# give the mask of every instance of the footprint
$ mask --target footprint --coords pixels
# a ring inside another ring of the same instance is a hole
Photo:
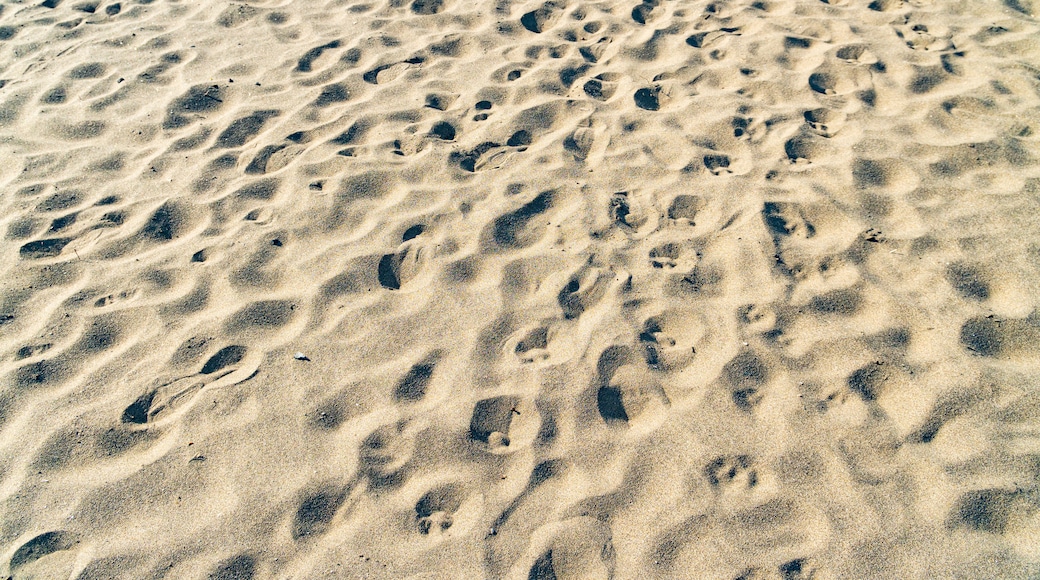
[[[587,62],[596,63],[608,60],[616,52],[617,46],[609,36],[604,36],[591,45],[585,46],[579,48],[579,53]],[[586,93],[590,96],[599,100],[608,100],[610,97],[605,95],[605,89],[603,83],[610,83],[614,86],[609,89],[611,97],[616,88],[616,83],[620,76],[615,73],[604,73],[596,76],[595,79],[601,81],[598,88],[595,89],[595,93],[589,90],[589,83],[586,83],[585,88]]]
[[[674,370],[686,367],[693,361],[696,355],[696,342],[704,336],[704,328],[694,317],[680,311],[668,311],[646,319],[639,337],[642,344],[647,365],[652,369],[667,370]]]
[[[557,295],[557,301],[561,308],[566,319],[576,319],[589,309],[597,304],[605,295],[614,276],[613,272],[597,267],[586,265],[581,268],[568,282]]]
[[[621,79],[621,75],[614,73],[602,73],[587,81],[583,86],[583,91],[590,97],[599,101],[605,102],[610,100],[616,93]]]
[[[548,349],[549,335],[549,328],[542,326],[529,330],[516,344],[514,349],[514,353],[522,363],[530,363],[541,361],[548,360],[550,356]]]
[[[613,223],[627,233],[637,235],[649,233],[657,225],[656,212],[641,207],[635,203],[635,199],[626,190],[612,194],[609,210],[609,214]]]
[[[476,403],[471,418],[469,432],[470,439],[486,446],[486,450],[495,454],[505,454],[529,446],[536,436],[541,423],[540,415],[534,405],[516,395],[504,395],[481,400]]]
[[[621,422],[630,426],[643,428],[655,424],[666,416],[667,409],[670,405],[670,401],[665,392],[644,367],[633,364],[627,364],[618,368],[612,375],[608,383],[600,387],[597,393],[597,408],[604,421],[610,425]]]
[[[660,84],[656,83],[650,86],[638,89],[633,96],[634,102],[638,108],[649,111],[659,111],[663,105],[667,104],[670,95],[666,89]]]
[[[339,40],[335,40],[328,43],[311,49],[299,59],[295,70],[299,72],[311,72],[313,69],[313,64],[325,51],[338,48],[342,45]]]
[[[680,194],[675,197],[670,204],[667,212],[668,218],[677,222],[692,226],[696,225],[695,220],[698,213],[707,205],[702,196],[684,194]]]
[[[522,25],[528,30],[535,33],[541,33],[552,27],[561,17],[564,6],[558,2],[550,0],[537,9],[522,15],[520,20]]]
[[[730,174],[734,172],[730,169],[731,161],[730,156],[723,154],[708,154],[703,157],[703,162],[706,169],[715,175]]]
[[[249,380],[257,373],[258,357],[241,364],[246,357],[247,351],[246,347],[238,345],[230,345],[219,350],[209,358],[198,373],[180,377],[164,383],[142,395],[124,410],[121,416],[121,422],[125,424],[157,426],[171,421],[187,412],[198,393],[207,387],[220,386],[229,386]]]
[[[752,351],[746,349],[737,355],[723,366],[722,375],[730,389],[733,402],[739,408],[746,411],[750,411],[760,403],[763,397],[763,389],[770,379],[771,373],[765,362]]]
[[[381,426],[366,437],[362,442],[359,449],[359,472],[368,479],[370,487],[375,489],[394,488],[403,483],[408,475],[407,466],[415,453],[415,433],[404,420],[396,423]]]
[[[651,249],[648,256],[652,267],[659,269],[675,269],[678,265],[679,258],[683,253],[682,247],[679,243],[669,242],[658,246]]]
[[[139,290],[135,288],[136,289],[125,290],[116,294],[110,294],[100,298],[95,301],[93,306],[96,308],[103,308],[131,301],[138,295]]]
[[[527,575],[528,580],[558,580],[605,579],[614,577],[616,565],[616,554],[609,525],[591,517],[576,517],[560,522],[546,545],[540,548],[540,554],[528,570]],[[542,535],[536,530],[534,537]]]
[[[765,202],[762,212],[765,224],[772,235],[778,240],[785,237],[794,237],[806,239],[815,236],[815,227],[806,218],[799,204],[782,202]]]
[[[377,268],[377,278],[383,287],[392,290],[399,290],[402,286],[420,275],[427,258],[427,252],[422,241],[417,239],[425,230],[425,226],[420,223],[407,229],[404,233],[397,252],[383,255],[380,259]]]
[[[759,476],[749,455],[728,455],[715,457],[704,469],[704,473],[710,485],[721,493],[740,493],[756,487],[759,483]]]
[[[491,226],[490,236],[494,244],[501,248],[518,249],[527,247],[535,243],[543,235],[544,225],[534,227],[530,224],[535,218],[546,213],[552,206],[557,192],[549,190],[541,193],[518,209],[512,212],[507,213],[495,219]]]
[[[829,138],[835,136],[844,126],[848,116],[843,112],[825,108],[817,108],[804,112],[804,119],[811,130],[818,135]]]
[[[464,498],[461,485],[453,483],[438,486],[425,493],[414,506],[416,526],[420,534],[425,535],[440,536],[446,533],[455,522],[453,518],[461,506]]]
[[[414,57],[404,61],[390,64],[382,65],[370,70],[362,75],[363,80],[368,83],[377,85],[391,82],[399,77],[406,71],[417,65],[421,65],[425,60],[421,57]]]

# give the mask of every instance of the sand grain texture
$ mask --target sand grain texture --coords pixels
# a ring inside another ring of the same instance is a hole
[[[36,0],[0,3],[0,572],[12,578],[437,579],[1037,578],[1040,574],[1040,4],[1033,0],[867,0],[341,1]]]

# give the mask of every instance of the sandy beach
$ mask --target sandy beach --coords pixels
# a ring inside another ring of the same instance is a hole
[[[619,580],[1037,579],[1040,571],[1040,0],[499,0],[470,3],[459,0],[4,0],[0,13],[0,577],[23,580],[201,579]]]

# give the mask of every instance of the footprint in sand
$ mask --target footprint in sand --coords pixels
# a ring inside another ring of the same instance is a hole
[[[574,580],[594,578],[613,578],[616,565],[616,556],[610,526],[591,517],[576,517],[546,527],[552,529],[552,534],[546,545],[530,567],[527,576],[528,580]]]
[[[527,447],[533,442],[541,425],[540,414],[533,404],[527,399],[517,395],[503,395],[481,400],[476,403],[470,421],[469,438],[494,454],[505,454]]]
[[[248,348],[240,345],[230,345],[219,350],[208,359],[199,372],[162,382],[142,395],[124,410],[121,416],[121,422],[130,425],[161,426],[186,413],[199,393],[206,388],[215,388],[234,385],[250,379],[258,373],[259,355],[247,357]]]
[[[389,290],[399,290],[406,284],[419,276],[428,257],[428,251],[419,236],[425,232],[426,227],[420,223],[407,229],[402,236],[402,241],[396,252],[383,255],[380,259],[378,265],[378,278],[380,285]]]

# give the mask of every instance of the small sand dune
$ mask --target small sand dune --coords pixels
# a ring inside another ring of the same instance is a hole
[[[1040,0],[505,0],[471,3],[454,0],[13,0],[0,5],[0,576],[16,579],[695,579],[1028,579],[1040,573]]]

